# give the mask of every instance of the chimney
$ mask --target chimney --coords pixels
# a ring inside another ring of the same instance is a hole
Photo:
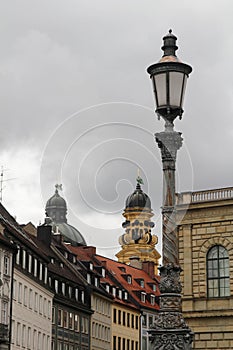
[[[132,256],[128,259],[130,260],[129,265],[129,266],[134,267],[140,269],[142,269],[142,262],[141,262],[139,257],[137,256]]]
[[[37,227],[37,238],[48,246],[50,246],[52,237],[52,227],[50,225],[46,225],[44,224],[42,225]]]
[[[145,271],[150,277],[154,279],[155,277],[155,263],[152,261],[146,261],[142,262],[142,267],[143,271]]]
[[[91,256],[95,255],[96,253],[96,247],[92,246],[86,246],[82,248],[85,249],[86,252]]]

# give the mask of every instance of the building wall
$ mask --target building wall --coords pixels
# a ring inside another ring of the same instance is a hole
[[[122,304],[118,303],[114,303],[112,310],[112,322],[113,320],[112,329],[112,350],[140,350],[140,310],[127,308]]]
[[[184,316],[191,328],[195,333],[194,349],[233,349],[233,189],[223,189],[221,190],[216,190],[182,194],[179,195],[177,222],[179,226],[179,251],[180,263],[183,270],[181,277],[183,288],[183,310]],[[208,293],[207,256],[210,248],[220,246],[225,248],[229,257],[229,270],[230,282],[229,295],[225,296],[210,297]]]
[[[89,316],[84,313],[80,312],[80,310],[73,307],[72,304],[70,306],[63,303],[57,303],[55,300],[53,305],[52,330],[52,350],[80,350],[78,349],[89,350],[90,348],[89,344],[90,326],[90,320]]]
[[[1,282],[0,291],[0,325],[1,329],[0,346],[0,350],[7,349],[7,345],[3,344],[9,342],[10,320],[11,299],[12,281],[12,262],[13,256],[11,251],[4,247],[0,245],[0,284]]]
[[[17,269],[14,269],[14,276],[13,298],[12,319],[12,329],[11,348],[12,350],[21,349],[36,349],[41,350],[46,349],[51,350],[52,324],[52,300],[53,294]]]
[[[91,319],[91,350],[98,350],[104,349],[109,350],[111,349],[112,331],[111,314],[112,316],[112,303],[106,298],[97,293],[93,293],[91,297],[91,307],[94,312]]]

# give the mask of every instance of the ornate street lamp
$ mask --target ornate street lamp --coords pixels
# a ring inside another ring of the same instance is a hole
[[[161,151],[163,170],[163,201],[162,212],[163,226],[162,230],[163,236],[163,264],[160,268],[160,290],[161,294],[160,299],[160,310],[157,318],[153,326],[150,330],[150,337],[153,350],[187,350],[192,348],[193,334],[185,322],[182,314],[181,301],[181,293],[182,289],[180,281],[180,272],[182,271],[179,265],[178,238],[177,235],[175,201],[175,173],[176,157],[178,149],[182,146],[182,140],[181,133],[174,130],[174,120],[179,116],[181,120],[183,112],[183,103],[187,79],[192,70],[190,66],[181,62],[176,56],[176,51],[178,48],[176,44],[177,37],[169,29],[169,34],[163,38],[164,44],[162,48],[164,54],[159,62],[150,66],[147,70],[152,80],[156,103],[156,112],[159,118],[162,117],[165,122],[165,131],[155,134],[156,141]]]

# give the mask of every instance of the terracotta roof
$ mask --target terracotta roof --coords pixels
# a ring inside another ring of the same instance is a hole
[[[132,304],[133,300],[142,307],[158,310],[159,308],[157,301],[159,294],[158,284],[158,280],[150,277],[144,270],[133,267],[116,261],[97,254],[95,247],[78,247],[68,246],[69,250],[74,253],[77,254],[77,258],[83,261],[88,262],[92,262],[95,268],[98,266],[103,266],[106,270],[106,276],[101,278],[101,284],[108,284],[122,290],[122,292],[127,291],[131,297],[126,300],[123,298],[115,297],[115,301],[129,305],[130,303],[132,308],[136,306]],[[155,295],[155,303],[153,306],[147,296],[145,303],[141,299],[141,293],[146,293],[146,295],[150,297],[151,295]],[[131,276],[131,283],[128,283],[127,276]],[[144,288],[139,284],[142,279],[144,282]],[[156,291],[152,290],[152,285],[156,285]]]

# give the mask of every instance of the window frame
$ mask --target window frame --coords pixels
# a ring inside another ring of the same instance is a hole
[[[207,294],[208,298],[222,298],[229,297],[230,295],[230,285],[229,262],[229,255],[227,250],[224,246],[220,245],[213,245],[208,251],[206,257],[206,267],[207,289]],[[228,281],[228,285],[226,288],[224,282],[224,294],[222,294],[221,289],[221,282],[219,282],[223,280]],[[224,272],[222,276],[221,269],[221,265],[220,267],[222,261],[227,261],[227,266],[224,266]],[[216,254],[217,252],[217,257],[211,258],[210,255],[214,251],[212,250],[217,249]],[[220,254],[220,249],[224,249],[225,255],[227,256],[221,257]],[[217,287],[213,286],[214,287],[210,287],[210,281],[214,281],[217,285]],[[213,275],[215,270],[216,276],[214,276],[210,276],[212,272]],[[210,267],[215,267],[213,266],[216,265],[216,268],[212,268]],[[214,294],[216,293],[217,295]]]

